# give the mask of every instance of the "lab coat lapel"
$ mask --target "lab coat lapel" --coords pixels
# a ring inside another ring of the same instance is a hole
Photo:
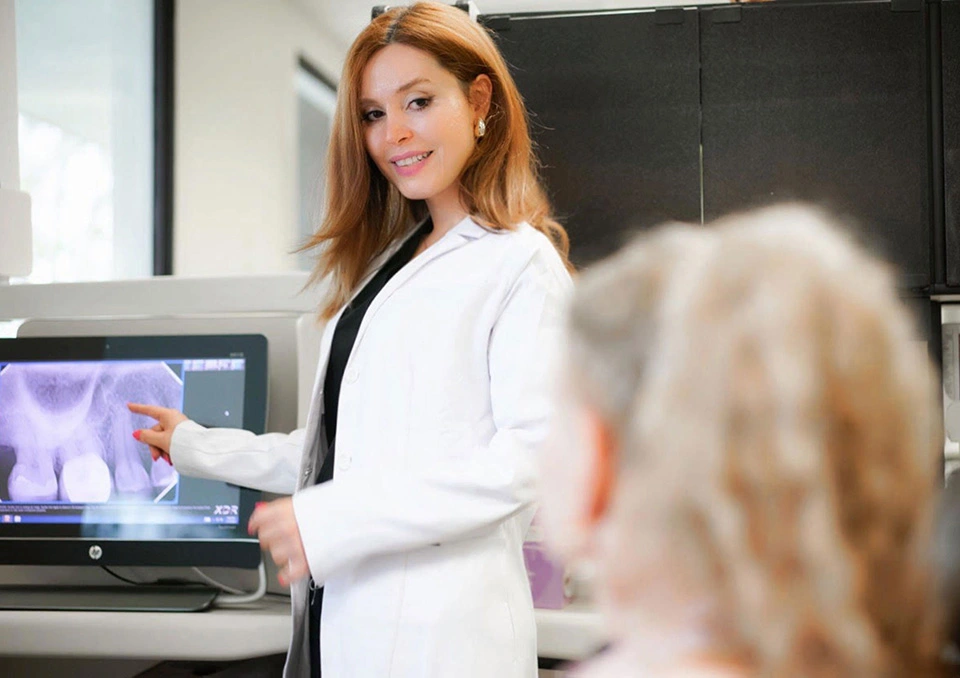
[[[490,232],[467,217],[456,225],[436,243],[411,261],[394,275],[374,299],[363,318],[351,354],[351,359],[361,341],[370,322],[377,312],[390,297],[397,290],[425,266],[438,258],[455,250],[469,242],[485,235]]]
[[[489,232],[468,217],[459,223],[437,243],[419,256],[394,275],[373,301],[365,315],[360,327],[351,352],[351,360],[370,320],[390,295],[419,270],[431,261],[463,245],[488,233]],[[307,429],[311,433],[305,438],[304,465],[309,464],[312,457],[310,451],[317,448],[320,431],[320,421],[323,414],[323,401],[322,392],[335,328],[347,305],[328,321],[323,331],[317,371],[311,400],[314,404],[308,416]],[[351,301],[389,258],[406,240],[413,230],[406,237],[402,238],[379,257],[366,276],[357,286],[351,296]],[[326,450],[322,450],[316,462],[321,463]]]
[[[322,334],[317,373],[312,393],[312,402],[317,403],[319,400],[319,406],[312,409],[316,412],[316,420],[312,422],[314,431],[318,425],[320,416],[323,412],[322,386],[324,381],[335,329],[341,316],[352,301],[381,267],[414,231],[410,231],[406,236],[395,243],[376,259],[367,274],[354,289],[348,301],[327,323]],[[422,222],[415,227],[419,228]]]
[[[340,318],[350,302],[358,294],[377,271],[401,245],[406,237],[392,246],[377,259],[366,276],[354,289],[348,302],[327,322],[322,333],[318,364],[311,400],[312,406],[309,413],[306,428],[310,433],[306,436],[303,457],[303,464],[309,464],[312,458],[311,450],[317,449],[320,432],[320,422],[324,412],[323,386],[325,379],[334,333]],[[326,453],[324,448],[316,463],[322,463],[322,458]]]
[[[330,319],[325,327],[321,337],[321,345],[318,366],[312,392],[311,405],[306,424],[307,434],[304,441],[304,445],[301,455],[301,469],[298,478],[298,487],[304,487],[313,476],[314,464],[321,464],[326,453],[325,446],[320,448],[321,428],[320,424],[324,411],[324,400],[322,396],[322,388],[324,381],[335,327],[343,311],[342,309]]]

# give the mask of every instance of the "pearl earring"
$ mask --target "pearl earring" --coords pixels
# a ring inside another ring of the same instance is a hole
[[[476,137],[480,138],[484,136],[486,131],[486,123],[482,118],[478,120],[476,130]]]

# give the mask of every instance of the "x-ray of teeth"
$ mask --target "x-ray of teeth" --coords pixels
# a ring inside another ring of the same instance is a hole
[[[59,477],[59,497],[61,501],[72,503],[106,502],[111,498],[111,485],[110,471],[106,464],[101,457],[93,453],[85,453],[71,458],[65,461]]]
[[[58,500],[58,483],[51,464],[48,468],[38,464],[21,463],[14,466],[7,481],[9,499],[15,501],[40,502],[52,502]]]
[[[183,389],[181,379],[162,361],[147,362],[120,362],[24,363],[7,365],[0,373],[0,451],[14,456],[14,464],[0,464],[0,501],[90,503],[113,501],[172,501],[177,493],[169,490],[179,477],[166,462],[152,462],[148,448],[132,438],[132,430],[151,426],[156,422],[128,411],[126,402],[139,402],[180,409]]]

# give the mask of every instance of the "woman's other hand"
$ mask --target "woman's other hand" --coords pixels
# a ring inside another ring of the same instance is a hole
[[[306,577],[310,574],[304,549],[295,516],[292,499],[288,497],[269,502],[262,502],[257,505],[249,521],[248,530],[251,535],[256,534],[262,549],[269,552],[273,560],[279,566],[278,580],[281,585],[288,586],[293,582]]]
[[[154,419],[159,423],[148,429],[140,429],[133,432],[134,438],[149,446],[151,455],[155,462],[162,457],[167,463],[172,465],[169,453],[173,431],[177,425],[189,419],[183,413],[175,409],[156,406],[132,403],[128,403],[128,407],[133,413],[145,415]]]

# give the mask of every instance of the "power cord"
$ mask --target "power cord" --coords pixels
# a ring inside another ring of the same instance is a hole
[[[126,583],[138,586],[158,585],[160,582],[139,582],[120,575],[109,568],[109,567],[101,565],[100,568],[115,578]]]
[[[210,577],[196,567],[192,567],[191,570],[204,582],[223,592],[236,595],[247,595],[248,592],[226,585]]]
[[[214,602],[215,605],[229,606],[246,604],[254,602],[262,598],[266,592],[267,586],[267,580],[265,567],[262,558],[258,567],[258,572],[259,578],[258,587],[254,592],[243,595],[226,595],[222,594],[218,595]],[[208,578],[204,575],[205,580],[212,582],[216,581]],[[192,568],[196,571],[196,568]]]
[[[231,587],[208,576],[197,567],[190,568],[204,583],[217,589],[220,593],[215,600],[215,604],[225,606],[247,604],[257,601],[265,595],[267,586],[266,571],[262,558],[258,567],[258,588],[252,592],[245,592],[239,589]],[[165,579],[161,578],[151,582],[136,581],[118,574],[108,567],[101,565],[101,569],[117,579],[129,584],[140,587],[172,585],[195,585],[200,582],[175,578]]]

